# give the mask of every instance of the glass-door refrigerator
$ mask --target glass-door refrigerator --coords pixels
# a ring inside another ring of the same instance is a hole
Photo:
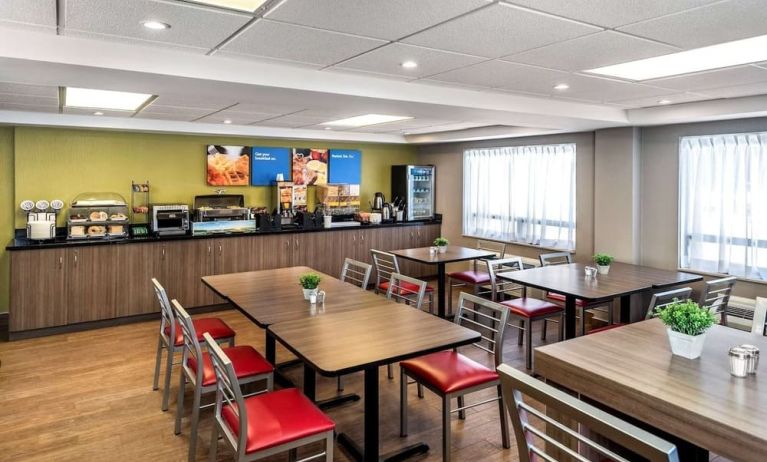
[[[398,165],[392,166],[391,186],[392,198],[399,198],[397,205],[401,205],[403,199],[407,208],[405,217],[407,221],[428,220],[433,219],[435,214],[435,196],[434,192],[435,172],[435,166]]]

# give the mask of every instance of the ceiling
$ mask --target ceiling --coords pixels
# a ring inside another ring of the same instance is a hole
[[[424,134],[454,133],[456,140],[481,127],[508,127],[508,134],[579,130],[632,124],[633,118],[646,124],[734,117],[751,107],[748,99],[767,93],[767,62],[637,83],[588,75],[585,70],[743,38],[767,34],[767,11],[763,0],[270,0],[252,15],[179,0],[0,0],[0,122],[8,123],[77,124],[118,128],[170,127],[204,131],[229,119],[232,134],[253,134],[251,127],[282,129],[293,136],[321,136],[399,142],[422,142]],[[66,85],[154,93],[159,98],[138,113],[105,111],[99,123],[91,111],[59,108],[58,87]],[[407,115],[414,119],[330,133],[320,123],[365,113]],[[154,19],[172,25],[168,30],[148,30],[141,22]],[[400,63],[410,60],[419,63],[415,69],[404,69]],[[568,90],[553,89],[566,82]],[[672,103],[660,108],[661,99]]]

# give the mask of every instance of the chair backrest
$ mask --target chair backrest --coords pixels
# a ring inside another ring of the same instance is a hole
[[[526,287],[516,283],[497,277],[497,273],[509,271],[519,271],[524,269],[523,263],[521,257],[512,257],[508,258],[491,260],[484,260],[487,265],[491,283],[491,300],[496,301],[502,301],[505,295],[526,297]]]
[[[496,256],[490,259],[501,259],[505,258],[507,244],[505,243],[493,241],[483,240],[479,239],[477,242],[476,249],[482,251],[493,252]],[[474,271],[477,272],[478,270],[478,260],[474,260]]]
[[[616,462],[630,462],[641,457],[653,462],[678,462],[679,458],[676,446],[633,425],[584,402],[521,371],[504,364],[497,368],[500,375],[504,399],[511,417],[521,462],[540,460],[552,461],[565,460],[610,460]],[[634,453],[639,456],[625,456],[605,447],[603,443],[595,441],[587,434],[580,434],[574,427],[546,414],[548,410],[556,411],[558,417],[580,425]],[[598,458],[587,458],[576,453],[571,446],[561,440],[562,436],[577,442],[579,447],[599,454]],[[525,398],[530,398],[544,406],[534,406],[527,403]],[[554,451],[564,454],[558,458]]]
[[[372,249],[371,254],[376,273],[376,289],[380,286],[382,282],[388,282],[393,273],[400,273],[398,262],[396,256],[390,253]]]
[[[414,307],[420,310],[424,301],[427,285],[425,281],[420,280],[397,273],[391,273],[389,281],[389,285],[387,289],[386,297],[398,301],[415,302]]]
[[[728,305],[732,290],[736,282],[737,278],[733,276],[723,278],[714,280],[706,281],[703,293],[702,293],[699,304],[704,307],[708,307],[716,313],[723,313],[726,309]]]
[[[757,297],[756,300],[755,309],[752,328],[752,333],[760,335],[767,336],[767,298]]]
[[[175,316],[166,292],[164,288],[156,278],[152,278],[151,281],[157,298],[161,308],[161,317],[160,334],[167,339],[176,339],[176,327]]]
[[[646,319],[650,319],[656,316],[659,311],[675,301],[684,301],[689,299],[692,293],[692,289],[688,287],[667,291],[657,293],[652,296],[645,318]]]
[[[470,294],[462,292],[459,299],[458,308],[455,314],[454,322],[459,325],[470,325],[474,330],[478,330],[482,336],[479,342],[475,343],[474,346],[494,355],[495,366],[501,365],[503,358],[503,352],[504,334],[509,314],[508,307],[492,301]],[[486,346],[481,343],[485,342]]]
[[[554,253],[540,254],[539,259],[542,266],[546,266],[572,263],[572,255],[568,252],[552,252]]]
[[[173,299],[171,303],[180,327],[182,331],[183,341],[183,346],[182,367],[190,374],[192,374],[191,370],[188,365],[188,360],[193,360],[197,364],[196,371],[194,374],[196,383],[201,383],[204,369],[201,365],[202,352],[200,343],[197,340],[197,334],[191,317],[177,300]]]
[[[340,278],[341,281],[353,284],[365,289],[367,288],[370,276],[372,272],[372,265],[349,258],[345,258],[342,268]]]
[[[247,422],[247,411],[238,380],[231,361],[212,337],[206,331],[203,335],[206,346],[211,358],[216,378],[216,392],[214,418],[222,433],[236,453],[235,460],[243,460],[245,452],[248,433]],[[239,423],[237,436],[222,415],[224,406],[236,415]]]

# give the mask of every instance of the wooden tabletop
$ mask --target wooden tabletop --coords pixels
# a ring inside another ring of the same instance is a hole
[[[571,295],[584,300],[596,300],[613,298],[647,290],[667,287],[699,281],[703,279],[700,275],[615,262],[611,265],[609,274],[605,275],[600,274],[594,279],[585,278],[584,268],[589,265],[578,263],[546,266],[519,271],[499,273],[498,276],[524,285],[567,295]]]
[[[320,373],[327,376],[340,375],[360,370],[368,366],[375,366],[393,363],[401,360],[476,342],[481,338],[479,333],[403,304],[398,304],[378,296],[385,301],[386,306],[374,308],[330,314],[313,318],[279,323],[269,327],[269,331],[294,354]]]
[[[265,328],[274,323],[299,319],[332,313],[377,307],[388,306],[391,302],[381,296],[341,281],[335,277],[304,266],[208,276],[203,277],[203,282],[220,295],[225,298],[260,327]],[[326,300],[324,306],[318,305],[313,308],[304,297],[299,281],[300,276],[310,272],[319,274],[321,278],[320,289],[326,292]]]
[[[664,325],[657,319],[632,324],[608,331],[542,347],[535,349],[535,371],[544,377],[626,414],[732,460],[747,461],[764,461],[767,453],[767,367],[762,362],[758,375],[735,379],[729,374],[728,351],[730,347],[745,343],[755,345],[763,352],[767,351],[767,337],[716,325],[709,331],[702,356],[694,361],[671,355]]]
[[[449,245],[445,253],[430,254],[430,247],[404,249],[389,251],[391,253],[403,258],[422,263],[429,264],[438,264],[455,262],[494,257],[496,254],[492,252],[464,247]]]

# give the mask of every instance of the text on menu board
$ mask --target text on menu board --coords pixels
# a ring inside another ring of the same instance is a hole
[[[334,184],[361,184],[361,152],[357,150],[350,150],[330,149],[329,183]]]
[[[252,147],[252,164],[251,185],[256,186],[268,186],[274,184],[277,176],[281,174],[286,182],[291,180],[291,149],[278,147]]]

